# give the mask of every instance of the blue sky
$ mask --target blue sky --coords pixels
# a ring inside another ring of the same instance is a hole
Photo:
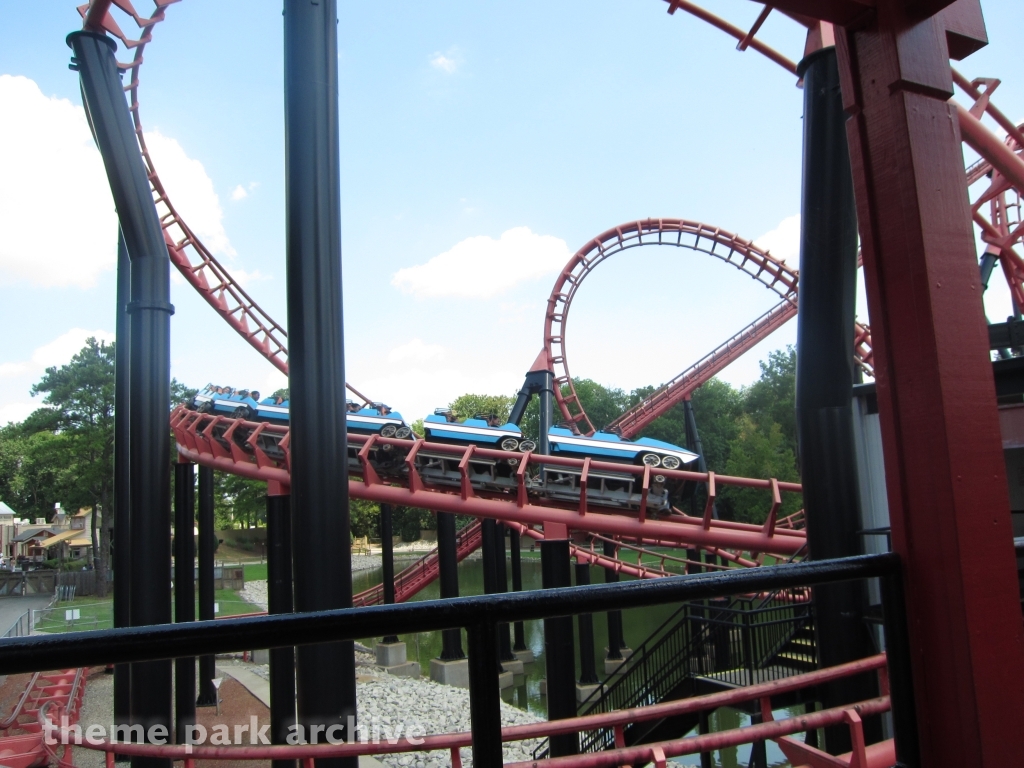
[[[740,54],[723,34],[657,0],[490,3],[339,3],[343,258],[348,379],[413,419],[465,392],[513,393],[541,346],[544,305],[559,267],[587,240],[620,223],[649,216],[692,218],[759,240],[797,266],[795,221],[799,209],[802,95],[790,75],[754,52]],[[65,362],[87,332],[112,333],[116,223],[101,165],[84,126],[76,75],[67,69],[66,34],[80,25],[73,3],[38,0],[6,8],[0,44],[0,312],[7,334],[0,356],[0,422],[22,417],[36,405],[27,391],[46,365]],[[141,114],[159,172],[190,224],[271,315],[284,322],[282,27],[279,2],[187,1],[169,7],[150,44],[142,71]],[[772,294],[718,262],[677,249],[643,248],[618,256],[592,275],[574,303],[567,341],[572,373],[628,389],[672,377],[772,305]],[[172,372],[192,386],[212,381],[267,390],[284,381],[179,279],[173,283]],[[1013,2],[983,2],[992,44],[959,66],[966,75],[1006,77],[994,100],[1011,117],[1024,116],[1024,83],[1019,79]],[[740,385],[756,378],[758,357],[796,339],[794,322],[729,369],[724,377]],[[793,58],[803,49],[800,28],[772,15],[762,36]],[[739,23],[750,23],[760,7],[740,0],[704,3]],[[994,320],[1008,312],[1007,291],[995,284],[988,304]]]

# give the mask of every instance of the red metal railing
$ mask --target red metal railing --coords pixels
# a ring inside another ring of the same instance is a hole
[[[787,755],[800,755],[793,763],[882,768],[896,761],[892,741],[866,746],[861,722],[866,717],[880,715],[890,709],[885,654],[859,661],[743,688],[654,705],[501,729],[503,743],[604,729],[613,730],[617,749],[547,760],[545,766],[617,766],[650,762],[664,766],[666,758],[711,751],[769,740],[775,741]],[[116,743],[108,740],[81,743],[83,747],[106,752],[107,768],[114,767],[114,753],[183,760],[185,768],[195,768],[196,760],[244,760],[299,759],[306,768],[312,768],[313,759],[331,757],[449,751],[453,766],[461,766],[460,749],[471,746],[470,732],[426,735],[418,745],[395,738],[395,742],[371,743],[358,742],[334,744],[254,746],[154,745]],[[764,723],[693,737],[625,748],[624,733],[627,725],[744,704],[758,701]],[[875,699],[781,720],[773,720],[771,697],[814,687],[841,678],[873,672],[878,674],[882,696]],[[851,753],[835,758],[791,738],[795,734],[842,723],[848,725],[854,749]],[[72,737],[51,720],[49,730],[66,738]],[[532,760],[519,766],[535,765]],[[60,761],[69,768],[70,762]]]
[[[8,768],[29,768],[46,765],[50,756],[48,746],[44,743],[43,722],[48,710],[53,709],[59,718],[66,715],[69,725],[77,724],[85,687],[85,675],[83,669],[67,669],[57,672],[40,672],[33,675],[14,709],[0,724],[0,730],[21,732],[0,738],[0,762]]]

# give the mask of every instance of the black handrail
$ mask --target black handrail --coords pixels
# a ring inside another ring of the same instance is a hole
[[[271,648],[382,636],[399,632],[418,632],[630,608],[850,580],[889,576],[899,571],[899,557],[893,554],[879,554],[753,569],[586,586],[325,611],[69,633],[47,637],[0,639],[0,675],[71,666],[91,666],[243,651],[253,647]]]

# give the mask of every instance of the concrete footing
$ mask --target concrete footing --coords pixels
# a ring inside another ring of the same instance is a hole
[[[442,684],[469,689],[469,674],[468,659],[449,661],[433,658],[430,662],[430,679]]]
[[[504,671],[510,672],[514,675],[522,675],[524,672],[524,665],[523,661],[517,658],[515,661],[502,661],[501,664]]]
[[[415,661],[408,661],[406,645],[403,641],[396,643],[378,643],[374,648],[377,666],[389,674],[401,677],[419,677],[421,673],[420,664]]]
[[[576,699],[577,703],[581,703],[587,699],[597,690],[603,688],[603,683],[591,684],[586,684],[576,683]]]
[[[606,647],[605,651],[606,655],[604,661],[604,670],[606,675],[620,674],[625,672],[628,669],[630,660],[633,653],[632,649],[625,648],[621,649],[622,659],[618,659],[612,660],[607,657],[608,650]]]
[[[536,660],[534,654],[532,650],[526,649],[528,650],[524,650],[514,651],[514,652],[518,659],[524,664],[532,663]]]
[[[512,672],[504,671],[499,674],[499,688],[502,690],[513,686],[514,676]]]

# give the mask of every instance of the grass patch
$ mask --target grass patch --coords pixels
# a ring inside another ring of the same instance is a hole
[[[268,576],[267,563],[248,563],[243,565],[244,571],[244,578],[246,582],[258,580],[267,580]]]
[[[109,629],[113,627],[113,598],[79,597],[72,601],[61,602],[52,609],[37,612],[36,630],[49,633]],[[258,612],[262,609],[243,600],[237,591],[223,589],[215,591],[215,600],[219,608],[218,617],[230,616]],[[66,619],[66,611],[78,609],[80,613],[80,619],[70,621]],[[196,614],[198,617],[198,600],[196,606]]]

